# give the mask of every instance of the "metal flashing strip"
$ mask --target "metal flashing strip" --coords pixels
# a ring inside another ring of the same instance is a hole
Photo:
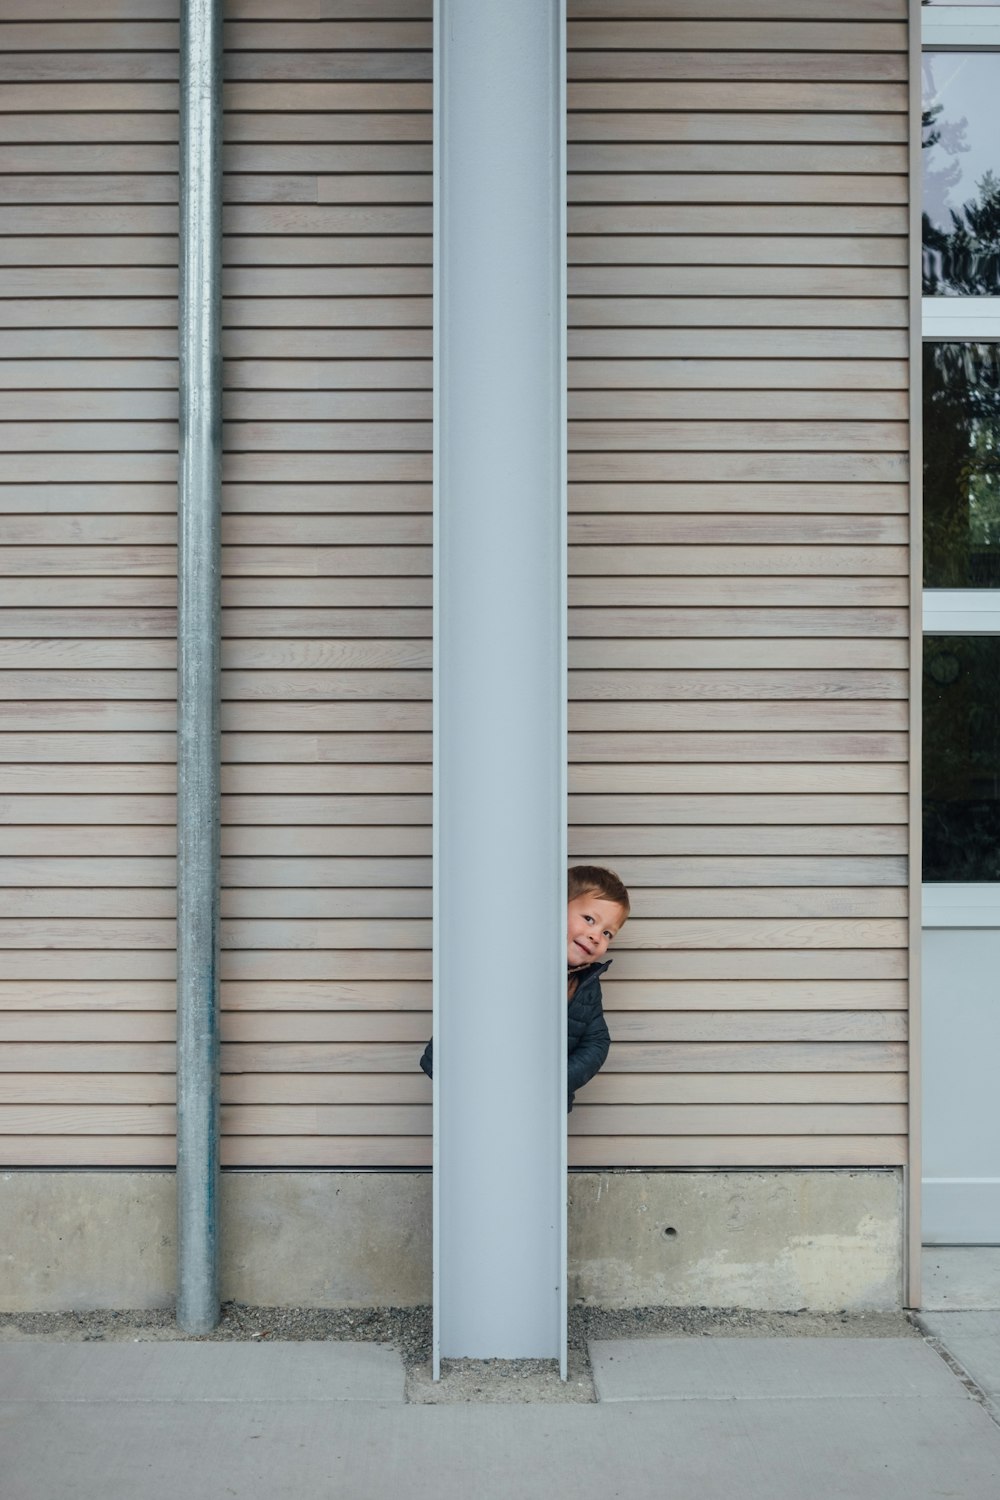
[[[219,669],[221,456],[221,266],[222,0],[188,0],[182,8],[180,59],[180,238],[179,358],[180,410],[178,589],[177,886],[177,1067],[178,1323],[186,1332],[203,1333],[216,1326],[219,1311],[218,1238],[219,1129],[218,942],[220,815]]]
[[[434,341],[434,1365],[444,1357],[559,1358],[565,1372],[566,1056],[565,949],[566,861],[566,778],[565,12],[563,0],[442,0],[435,6]]]

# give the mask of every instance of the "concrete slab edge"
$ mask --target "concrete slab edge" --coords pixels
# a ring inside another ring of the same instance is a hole
[[[996,1424],[1000,1427],[1000,1405],[991,1398],[978,1384],[962,1363],[942,1341],[939,1336],[930,1330],[920,1312],[911,1312],[909,1316],[914,1325],[919,1329],[923,1337],[948,1366],[961,1382],[971,1397],[981,1405]]]

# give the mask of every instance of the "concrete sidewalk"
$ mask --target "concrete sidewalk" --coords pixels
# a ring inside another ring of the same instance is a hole
[[[400,1356],[378,1346],[336,1343],[57,1344],[27,1341],[0,1344],[0,1492],[9,1500],[213,1500],[231,1496],[302,1500],[559,1500],[648,1500],[684,1493],[694,1500],[874,1500],[995,1500],[1000,1492],[1000,1428],[933,1348],[919,1339],[767,1339],[718,1337],[623,1340],[592,1344],[598,1405],[406,1405]]]

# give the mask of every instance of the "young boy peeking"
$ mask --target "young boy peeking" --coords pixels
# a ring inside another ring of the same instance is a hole
[[[568,871],[567,950],[568,986],[568,1110],[573,1108],[575,1092],[595,1076],[606,1060],[611,1040],[603,1013],[600,979],[612,960],[601,961],[630,914],[630,900],[625,886],[614,872],[599,866],[575,866]],[[433,1044],[429,1041],[419,1062],[424,1072],[432,1078]]]

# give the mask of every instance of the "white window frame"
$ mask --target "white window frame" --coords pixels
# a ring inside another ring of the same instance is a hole
[[[1000,51],[1000,4],[956,6],[921,6],[921,45],[923,51]],[[924,589],[922,595],[922,635],[1000,635],[1000,589]],[[922,335],[925,342],[1000,342],[1000,297],[942,297],[922,297]],[[1000,927],[1000,883],[922,883],[922,928],[972,926]]]

